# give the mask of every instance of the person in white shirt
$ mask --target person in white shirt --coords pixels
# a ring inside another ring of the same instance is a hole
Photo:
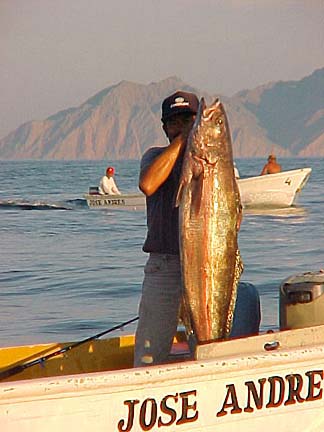
[[[102,177],[99,187],[99,193],[102,194],[116,195],[120,195],[121,193],[117,187],[113,177],[115,171],[113,167],[109,166],[106,170],[106,175]]]

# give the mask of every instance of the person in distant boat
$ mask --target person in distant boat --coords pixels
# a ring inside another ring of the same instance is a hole
[[[281,165],[277,163],[276,157],[274,154],[270,154],[268,157],[268,161],[267,162],[264,166],[260,175],[272,174],[281,172]]]
[[[113,176],[115,171],[113,167],[109,166],[106,170],[106,175],[102,177],[99,187],[99,192],[100,194],[119,195],[121,194],[114,180]]]
[[[139,180],[139,188],[146,196],[147,228],[147,235],[142,250],[150,255],[144,269],[144,275],[141,298],[139,308],[139,318],[135,338],[134,367],[147,366],[165,363],[168,359],[179,320],[179,313],[182,296],[182,289],[179,244],[178,208],[174,207],[174,198],[178,189],[185,147],[198,110],[199,100],[195,94],[181,91],[177,91],[165,99],[162,104],[162,127],[169,142],[169,146],[159,147],[152,147],[145,152],[141,160]],[[246,321],[250,324],[255,318],[256,324],[252,328],[258,333],[260,318],[259,310],[260,306],[259,299],[252,285],[252,298],[250,294],[250,286],[243,294],[243,300],[238,289],[237,304],[242,305],[244,310],[241,319],[237,320],[234,312],[234,335],[244,335]],[[250,303],[256,304],[257,313],[249,307]]]

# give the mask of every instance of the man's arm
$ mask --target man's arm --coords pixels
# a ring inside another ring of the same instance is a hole
[[[164,150],[164,151],[157,156],[148,167],[141,172],[139,180],[139,187],[142,192],[147,196],[149,196],[156,192],[157,189],[166,181],[170,174],[179,156],[185,148],[187,138],[182,135],[178,135]]]
[[[112,188],[113,193],[118,194],[116,195],[121,195],[121,193],[118,188],[113,178],[111,178]]]
[[[264,165],[263,169],[260,175],[263,175],[268,174],[268,165],[266,165],[268,164]]]

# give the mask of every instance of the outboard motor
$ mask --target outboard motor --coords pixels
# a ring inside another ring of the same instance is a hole
[[[98,195],[99,193],[99,188],[97,187],[89,187],[89,195]]]
[[[324,324],[324,269],[317,272],[308,272],[292,276],[284,280],[280,287],[280,328],[281,330],[302,328]]]

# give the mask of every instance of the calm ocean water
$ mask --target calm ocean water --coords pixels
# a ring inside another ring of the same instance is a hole
[[[107,161],[0,161],[0,346],[57,341],[76,341],[98,333],[136,316],[146,255],[141,250],[146,230],[145,211],[135,211],[88,209],[83,195],[91,185],[96,187],[107,166]],[[316,271],[324,267],[323,193],[324,189],[324,159],[281,159],[284,170],[310,166],[313,171],[294,208],[269,212],[245,213],[239,236],[240,247],[245,266],[242,280],[253,283],[260,291],[262,310],[261,330],[278,327],[278,308],[279,286],[283,279],[294,274],[307,271]],[[117,184],[124,193],[137,191],[139,161],[115,162]],[[262,159],[238,160],[237,164],[243,177],[259,174],[264,163]],[[136,324],[124,328],[125,333],[133,332]]]

